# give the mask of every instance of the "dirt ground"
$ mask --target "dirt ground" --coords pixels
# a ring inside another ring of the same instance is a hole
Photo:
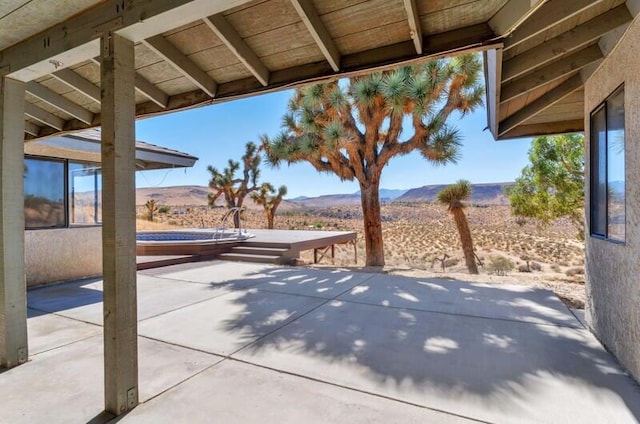
[[[453,220],[444,207],[431,204],[409,204],[389,203],[382,206],[383,228],[386,266],[382,271],[415,277],[444,276],[458,280],[494,284],[513,284],[547,288],[553,291],[571,308],[584,308],[585,297],[584,278],[584,244],[576,238],[576,229],[562,219],[544,229],[533,223],[519,221],[512,217],[508,206],[471,206],[466,209],[477,255],[482,263],[479,276],[467,274],[457,231]],[[284,211],[278,214],[275,226],[279,229],[347,230],[358,232],[356,262],[353,246],[337,246],[335,259],[325,258],[319,266],[337,266],[361,269],[364,264],[364,243],[362,235],[362,214],[359,206],[334,207]],[[139,230],[184,227],[196,228],[220,226],[224,208],[190,207],[167,207],[159,213],[153,223],[145,220],[145,207],[138,207]],[[266,219],[263,211],[255,209],[245,212],[246,228],[266,228]],[[301,259],[308,264],[313,262],[313,252],[303,252]],[[506,267],[495,266],[501,260]]]

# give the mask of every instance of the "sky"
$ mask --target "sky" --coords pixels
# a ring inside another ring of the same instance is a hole
[[[199,158],[194,168],[137,172],[137,187],[155,187],[185,185],[208,185],[210,175],[207,169],[208,164],[223,170],[229,158],[239,160],[244,153],[246,141],[258,143],[261,135],[276,136],[280,130],[281,119],[286,111],[286,105],[293,91],[282,91],[140,120],[136,123],[136,139],[189,153]],[[416,152],[406,156],[393,158],[382,173],[381,188],[392,189],[407,189],[435,184],[448,184],[464,178],[474,183],[513,182],[527,162],[527,153],[532,139],[522,139],[496,142],[486,128],[486,110],[479,109],[461,119],[459,115],[451,117],[449,123],[458,128],[462,136],[461,158],[458,163],[435,167],[429,164]],[[300,163],[273,169],[263,162],[260,182],[270,182],[275,186],[286,185],[288,189],[287,198],[343,193],[353,193],[359,190],[358,181],[342,181],[333,174],[319,173],[307,163]]]

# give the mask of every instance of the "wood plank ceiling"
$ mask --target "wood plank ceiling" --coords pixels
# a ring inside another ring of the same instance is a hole
[[[622,0],[256,0],[248,2],[235,1],[239,6],[210,15],[199,16],[196,20],[145,38],[136,43],[136,112],[139,117],[153,115],[289,87],[329,78],[336,78],[381,67],[417,61],[459,52],[497,49],[502,71],[495,83],[494,137],[504,138],[545,132],[545,124],[556,130],[581,130],[583,117],[581,87],[590,70],[606,53],[602,37],[630,23],[631,14]],[[27,82],[26,140],[100,126],[100,61],[94,57],[77,63],[67,64]],[[22,0],[0,4],[0,57],[17,43],[37,36],[37,32],[95,8],[116,1],[68,0],[53,3],[46,0]],[[39,13],[48,18],[34,19],[34,8],[48,13]],[[30,24],[25,27],[18,25],[23,18]]]

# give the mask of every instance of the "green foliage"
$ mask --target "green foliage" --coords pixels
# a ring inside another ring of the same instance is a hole
[[[158,213],[162,214],[166,214],[170,212],[170,210],[171,210],[169,206],[162,206],[158,208]]]
[[[506,193],[509,197],[513,215],[517,217],[530,218],[543,225],[548,225],[554,220],[561,217],[568,217],[578,228],[580,238],[583,237],[584,191],[584,137],[579,134],[538,137],[533,140],[529,155],[530,164],[523,169],[520,177],[516,178],[516,184],[507,189]]]
[[[149,221],[153,222],[155,213],[158,212],[158,207],[155,200],[153,199],[149,199],[145,204],[145,206],[147,210],[147,216]]]
[[[458,209],[464,207],[463,201],[469,199],[472,190],[470,181],[465,180],[460,180],[454,184],[450,185],[439,192],[436,197],[438,202],[447,206],[448,210]]]
[[[503,256],[497,255],[492,255],[489,259],[487,266],[488,272],[500,276],[504,276],[508,272],[512,271],[515,267],[515,264],[509,259]]]

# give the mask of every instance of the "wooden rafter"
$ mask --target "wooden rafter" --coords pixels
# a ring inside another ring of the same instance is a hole
[[[267,68],[246,43],[224,16],[223,14],[217,14],[204,19],[205,23],[228,48],[258,80],[263,86],[267,86],[269,82],[270,71]]]
[[[60,131],[64,129],[65,121],[61,118],[30,103],[25,102],[25,114],[29,117],[50,127]]]
[[[318,46],[334,71],[338,72],[340,69],[341,56],[333,40],[317,12],[311,0],[291,0],[291,2]]]
[[[420,19],[415,0],[403,0],[408,19],[408,23],[410,30],[410,34],[415,46],[417,54],[422,54],[423,50],[422,28],[421,27]]]
[[[100,95],[100,88],[70,69],[62,69],[51,74],[55,78],[99,104],[101,100]]]
[[[626,6],[623,4],[615,8],[546,42],[512,58],[504,62],[503,71],[503,83],[523,75],[540,66],[581,47],[592,43],[608,32],[622,25],[631,21],[632,17]]]
[[[578,73],[567,80],[518,111],[505,119],[499,124],[499,135],[501,136],[546,109],[558,102],[583,86],[583,82],[581,77]]]
[[[162,108],[166,108],[168,103],[168,95],[141,75],[136,72],[135,77],[135,89]],[[100,65],[100,57],[95,57],[90,60],[95,64]]]
[[[91,124],[93,120],[93,113],[76,104],[75,103],[44,86],[33,81],[26,83],[25,90],[30,93],[30,94],[53,107],[66,113],[87,124]]]
[[[35,137],[38,137],[40,133],[41,127],[31,122],[27,121],[26,120],[24,124],[25,126],[25,133]]]
[[[605,0],[551,0],[542,5],[532,16],[515,29],[511,35],[504,41],[506,51],[558,24],[562,23],[576,16],[587,9],[603,2]]]
[[[596,43],[590,46],[552,63],[529,74],[521,78],[515,79],[502,87],[500,102],[505,102],[525,93],[529,92],[558,79],[576,72],[588,65],[602,58],[603,54]]]
[[[584,119],[577,119],[575,120],[563,121],[534,124],[526,124],[518,126],[507,132],[502,134],[499,138],[501,140],[514,138],[527,137],[533,134],[542,136],[545,135],[551,135],[571,133],[584,131]]]
[[[217,85],[215,81],[201,69],[195,63],[161,35],[160,35],[144,40],[145,45],[148,47],[179,71],[188,79],[211,97],[215,97],[216,93]]]
[[[548,1],[549,0],[508,0],[504,6],[487,22],[497,36],[506,36],[513,31]]]

